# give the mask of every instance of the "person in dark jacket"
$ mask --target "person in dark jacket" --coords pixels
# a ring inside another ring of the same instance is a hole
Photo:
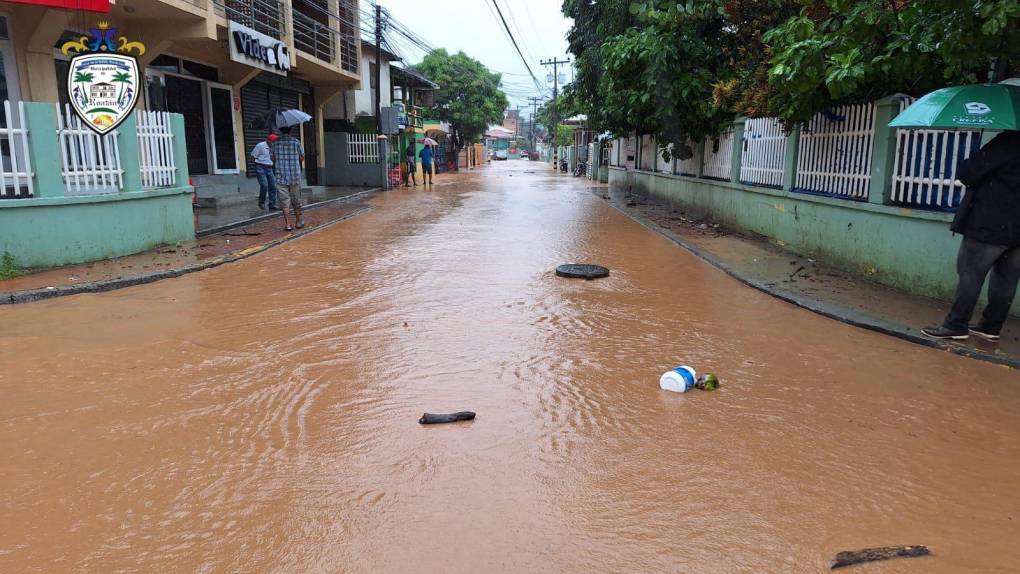
[[[957,257],[958,284],[953,304],[942,325],[921,329],[925,336],[940,339],[966,339],[970,334],[992,341],[997,340],[1012,304],[1020,275],[1020,131],[1006,131],[997,136],[960,166],[957,176],[968,188],[950,229],[964,236]],[[974,326],[968,325],[989,271],[988,303],[978,324]]]

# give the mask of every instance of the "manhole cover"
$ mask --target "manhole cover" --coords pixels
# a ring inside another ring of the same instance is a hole
[[[565,264],[556,267],[556,275],[563,277],[574,278],[592,279],[605,277],[609,275],[610,269],[601,266],[590,264]]]

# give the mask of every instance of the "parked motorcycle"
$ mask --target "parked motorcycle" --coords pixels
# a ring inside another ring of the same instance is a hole
[[[560,162],[560,171],[563,173],[568,173],[569,169],[569,165],[567,160],[565,159],[561,159]]]
[[[586,162],[582,161],[578,161],[573,173],[575,177],[586,175]]]

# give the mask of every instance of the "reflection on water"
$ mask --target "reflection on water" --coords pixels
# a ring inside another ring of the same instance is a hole
[[[1020,562],[1020,387],[1013,372],[838,324],[747,289],[586,193],[583,181],[513,161],[471,174],[443,177],[433,191],[393,191],[375,199],[376,211],[241,262],[161,283],[0,309],[0,477],[2,484],[0,571],[501,572],[819,572],[838,550],[894,544],[928,544],[937,556],[860,569],[877,572],[1006,572]],[[724,386],[715,393],[664,394],[656,385],[661,372],[681,362],[720,374]],[[588,282],[554,277],[554,266],[569,261],[596,262],[614,270],[608,279]],[[476,410],[479,419],[462,425],[423,427],[415,422],[422,412]]]

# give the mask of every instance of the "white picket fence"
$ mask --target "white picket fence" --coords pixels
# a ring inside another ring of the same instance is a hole
[[[379,163],[379,145],[375,134],[352,134],[349,135],[349,153],[350,163],[355,164],[375,164]]]
[[[676,162],[676,173],[682,175],[693,176],[697,176],[699,160],[696,154],[698,149],[696,143],[689,139],[685,141],[685,145],[691,153],[691,156],[681,160],[682,154],[678,155]]]
[[[12,112],[12,107],[10,101],[3,101],[3,124],[0,128],[0,199],[16,199],[34,197],[33,179],[28,142],[28,130],[23,128],[26,124],[24,106],[23,102],[18,102],[17,117]]]
[[[97,195],[116,193],[123,187],[123,170],[121,166],[119,145],[117,137],[118,131],[114,130],[102,136],[91,130],[82,119],[77,116],[68,103],[62,108],[59,104],[55,104],[56,116],[56,134],[61,155],[62,166],[61,172],[65,187],[65,193],[70,196]]]
[[[898,203],[930,208],[951,208],[957,206],[966,192],[966,187],[955,177],[960,163],[980,147],[982,135],[976,131],[925,130],[897,130],[897,142],[893,172],[892,199]],[[905,98],[899,103],[901,112],[913,102],[913,98]]]
[[[154,189],[168,187],[173,187],[176,183],[177,168],[175,164],[173,135],[170,119],[170,114],[165,112],[139,110],[136,114],[142,189]]]
[[[719,135],[717,139],[706,140],[703,155],[703,177],[725,180],[730,180],[733,149],[733,131],[728,131]]]
[[[596,142],[593,142],[588,145],[588,160],[586,166],[586,175],[589,180],[594,179],[594,175],[597,171],[598,152],[600,144]]]
[[[839,107],[826,114],[816,114],[802,130],[800,135],[797,174],[795,188],[799,190],[863,199],[867,199],[871,176],[871,161],[875,127],[875,103],[867,103]]]
[[[664,150],[672,154],[674,145],[670,144],[664,147],[655,146],[655,171],[659,173],[672,173],[672,157],[670,154],[670,160],[663,159],[663,154]]]
[[[773,118],[754,118],[746,120],[740,174],[740,180],[748,184],[775,187],[781,187],[783,183],[786,151],[788,138],[779,121]]]

